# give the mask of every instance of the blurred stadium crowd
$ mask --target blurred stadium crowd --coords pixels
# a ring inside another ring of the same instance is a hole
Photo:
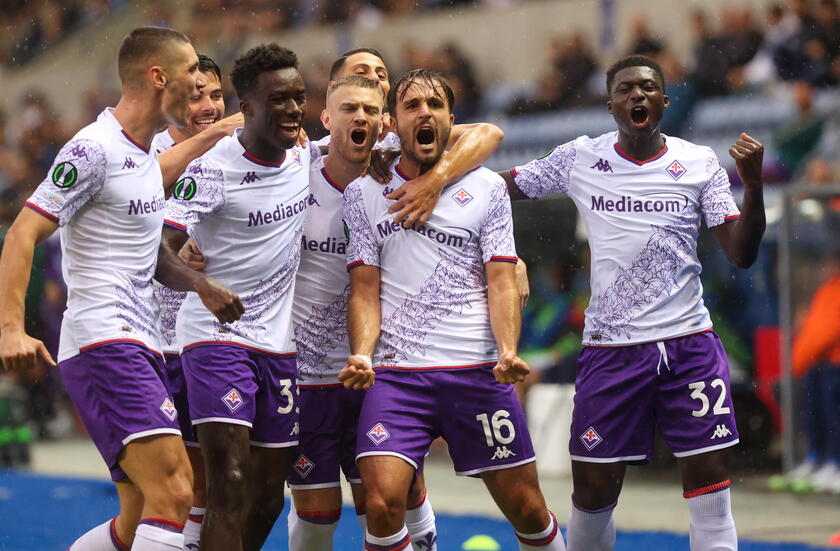
[[[769,98],[789,103],[789,116],[771,132],[773,154],[766,160],[767,180],[783,184],[790,181],[837,182],[840,170],[831,154],[839,142],[836,124],[815,108],[815,95],[840,89],[840,11],[837,0],[787,0],[758,12],[735,3],[716,13],[697,8],[687,25],[694,37],[690,56],[679,58],[643,16],[631,21],[633,39],[623,53],[645,54],[657,60],[665,71],[672,106],[662,124],[666,133],[681,135],[695,110],[715,98],[749,96],[759,103]],[[400,59],[388,59],[393,78],[407,69],[421,66],[447,73],[457,96],[456,117],[459,121],[508,120],[605,104],[603,73],[605,55],[583,31],[570,30],[547,42],[549,64],[534,68],[531,82],[524,86],[480,81],[469,57],[453,42],[430,49],[408,42],[402,45]],[[533,298],[524,317],[522,348],[545,381],[571,382],[587,292],[586,249],[569,242],[568,235],[575,235],[575,226],[551,229],[557,239],[543,235],[536,243],[532,226],[561,210],[573,221],[569,204],[517,207],[517,235],[525,259],[532,263]],[[442,10],[481,4],[512,5],[528,0],[345,0],[325,3],[314,0],[192,0],[189,33],[199,51],[210,55],[225,69],[242,50],[248,36],[296,27],[332,23],[349,23],[371,28],[388,23],[388,18],[420,10]],[[92,83],[74,118],[62,117],[37,89],[15,99],[16,106],[0,114],[0,239],[28,195],[44,176],[61,144],[118,97],[118,91]],[[773,230],[761,260],[748,274],[735,274],[706,238],[704,283],[717,330],[726,342],[735,369],[752,378],[755,327],[777,325]],[[6,0],[0,6],[0,75],[17,70],[56,47],[68,36],[119,12],[128,0]],[[65,298],[56,235],[38,253],[27,305],[30,334],[40,336],[54,353]],[[60,383],[43,372],[26,374],[20,382],[30,390],[32,409],[41,437],[59,435],[73,428],[56,422],[56,404],[61,408]],[[332,60],[302,67],[309,91],[306,130],[313,139],[324,134],[319,119]],[[167,1],[150,1],[149,24],[173,25],[174,10]],[[234,91],[225,82],[228,108],[235,108]],[[545,255],[551,247],[559,247],[559,254]]]

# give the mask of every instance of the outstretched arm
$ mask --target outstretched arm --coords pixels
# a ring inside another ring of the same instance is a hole
[[[763,159],[763,144],[743,132],[739,140],[730,148],[729,153],[735,159],[738,172],[745,186],[740,218],[714,227],[712,231],[725,253],[730,263],[741,268],[748,268],[755,262],[766,226],[763,192],[762,165]]]
[[[0,359],[7,370],[30,369],[36,367],[39,358],[51,365],[56,365],[51,356],[42,342],[27,335],[24,328],[25,295],[29,282],[35,246],[51,235],[58,227],[57,223],[29,208],[24,207],[5,236],[0,264]]]
[[[445,152],[440,159],[430,170],[405,184],[386,197],[397,200],[389,207],[389,212],[396,213],[395,221],[402,222],[404,227],[419,226],[426,222],[434,209],[443,188],[486,162],[504,138],[504,132],[495,125],[488,123],[479,123],[467,125],[457,125],[453,127],[448,144],[451,149]]]
[[[244,308],[238,296],[221,284],[199,271],[194,270],[178,257],[178,253],[187,241],[188,237],[186,232],[166,226],[163,231],[155,277],[160,283],[176,291],[195,291],[209,311],[215,315],[220,323],[230,323],[239,319],[244,312]]]
[[[365,389],[373,385],[373,373],[371,361],[380,332],[381,315],[380,296],[380,269],[374,266],[360,265],[350,270],[351,291],[348,307],[348,327],[351,355],[348,359],[347,364],[338,377],[347,388]]]
[[[520,294],[517,288],[514,263],[492,261],[485,264],[488,289],[488,302],[491,326],[499,351],[499,362],[494,368],[494,374],[497,380],[502,383],[513,383],[524,380],[530,370],[526,363],[518,355],[518,345],[521,328],[521,309]]]
[[[244,119],[241,112],[218,121],[200,133],[176,145],[159,155],[158,158],[163,178],[163,187],[168,197],[169,191],[186,168],[188,164],[208,151],[222,138],[232,134],[236,128],[243,127]]]

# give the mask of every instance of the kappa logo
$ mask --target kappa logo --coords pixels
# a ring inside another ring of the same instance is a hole
[[[89,160],[87,153],[83,146],[77,144],[70,150],[70,154],[77,158],[83,157],[87,160]]]
[[[225,404],[232,413],[236,411],[243,405],[244,401],[239,392],[235,388],[231,388],[222,398],[223,403]]]
[[[159,409],[164,413],[164,415],[171,420],[175,419],[177,415],[177,411],[172,401],[167,397],[165,399]]]
[[[732,433],[725,424],[722,424],[717,425],[713,434],[710,439],[724,438],[732,435]]]
[[[590,168],[598,170],[605,173],[608,172],[613,173],[613,170],[608,161],[603,159],[599,159],[595,164],[590,167]]]
[[[300,455],[298,459],[296,460],[294,465],[294,469],[302,478],[306,478],[311,473],[315,466],[313,462],[304,455]]]
[[[394,191],[394,188],[393,188],[389,186],[385,186],[382,192],[382,196],[385,197],[390,194]]]
[[[473,200],[473,196],[471,195],[462,188],[460,188],[457,192],[452,195],[452,198],[462,207],[466,206],[470,202]]]
[[[299,422],[295,422],[292,429],[290,433],[290,437],[291,436],[299,435]],[[297,407],[296,409],[296,413],[299,413],[299,409]]]
[[[390,437],[390,434],[384,427],[381,423],[377,423],[368,431],[367,435],[374,444],[378,446],[379,445]]]
[[[490,461],[500,459],[506,459],[510,457],[514,457],[517,455],[513,451],[509,450],[506,446],[497,446],[495,451]]]
[[[241,185],[245,184],[249,184],[261,179],[261,178],[257,176],[255,172],[251,171],[249,171],[242,180],[240,184]]]
[[[675,180],[679,180],[679,178],[687,172],[687,171],[676,159],[666,170],[672,177]]]
[[[593,427],[589,427],[580,437],[580,439],[586,448],[591,451],[595,447],[603,441],[603,440]]]
[[[133,169],[138,168],[138,166],[133,160],[131,157],[127,156],[125,159],[122,169]]]
[[[56,166],[52,173],[51,178],[53,184],[60,188],[68,188],[74,185],[78,179],[78,172],[75,166],[69,162],[62,162]]]

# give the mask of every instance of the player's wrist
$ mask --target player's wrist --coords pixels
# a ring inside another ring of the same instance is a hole
[[[361,361],[362,361],[366,368],[371,369],[372,369],[372,358],[370,355],[364,354],[353,354],[353,357]]]

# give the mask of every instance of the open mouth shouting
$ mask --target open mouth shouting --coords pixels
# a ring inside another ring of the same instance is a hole
[[[630,115],[631,121],[634,127],[639,128],[643,128],[647,126],[649,121],[649,113],[648,108],[643,105],[638,105],[631,108]]]
[[[429,125],[423,125],[416,130],[415,139],[417,144],[421,150],[428,151],[434,151],[436,134],[435,129]]]
[[[355,145],[359,147],[363,147],[367,139],[369,132],[366,128],[354,128],[350,133],[351,142]]]

